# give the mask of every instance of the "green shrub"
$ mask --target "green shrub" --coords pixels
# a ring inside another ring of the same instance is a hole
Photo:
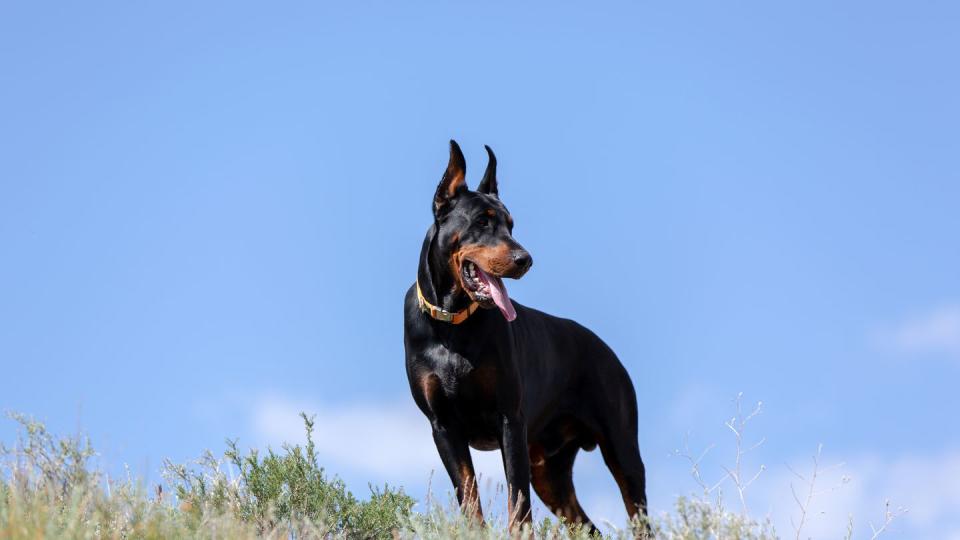
[[[356,498],[339,478],[329,478],[318,464],[313,437],[313,420],[303,413],[307,440],[305,447],[284,445],[282,454],[269,449],[263,457],[255,449],[244,455],[238,450],[236,441],[227,441],[228,448],[224,455],[226,466],[235,468],[236,478],[231,480],[223,469],[224,463],[208,452],[198,463],[199,470],[166,462],[165,477],[174,487],[181,503],[180,508],[198,520],[208,514],[230,514],[242,521],[255,524],[260,531],[285,526],[302,535],[317,531],[349,538],[388,538],[407,521],[415,499],[386,485],[382,488],[370,487],[371,493],[368,500],[362,501]]]
[[[773,540],[777,537],[770,522],[758,522],[740,514],[724,511],[718,504],[699,498],[678,497],[673,513],[663,515],[653,523],[656,537],[683,540],[725,539],[734,540]]]

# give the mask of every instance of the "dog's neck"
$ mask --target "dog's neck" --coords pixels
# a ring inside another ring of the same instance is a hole
[[[469,306],[471,301],[468,295],[464,292],[451,272],[449,257],[441,253],[437,241],[437,226],[435,223],[428,232],[422,246],[417,277],[424,298],[432,304],[450,312],[457,312]]]

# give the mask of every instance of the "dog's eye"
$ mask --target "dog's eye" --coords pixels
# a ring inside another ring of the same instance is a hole
[[[481,216],[477,218],[475,222],[477,226],[485,228],[489,225],[489,218],[486,216]]]

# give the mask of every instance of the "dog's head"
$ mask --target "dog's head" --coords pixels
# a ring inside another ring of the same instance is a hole
[[[517,316],[501,278],[520,279],[532,265],[532,256],[512,237],[513,219],[499,198],[496,174],[496,158],[491,148],[485,147],[490,158],[483,177],[475,192],[467,188],[465,177],[466,170],[465,159],[457,143],[451,139],[449,164],[437,188],[433,203],[433,210],[436,222],[438,248],[445,257],[456,286],[463,290],[471,299],[486,308],[498,307],[509,322]]]

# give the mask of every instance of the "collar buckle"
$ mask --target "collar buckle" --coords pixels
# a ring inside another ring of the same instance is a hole
[[[455,324],[459,324],[463,322],[472,315],[479,305],[473,301],[470,306],[459,312],[454,313],[432,305],[424,297],[417,281],[418,304],[421,311],[436,320],[443,322]]]

